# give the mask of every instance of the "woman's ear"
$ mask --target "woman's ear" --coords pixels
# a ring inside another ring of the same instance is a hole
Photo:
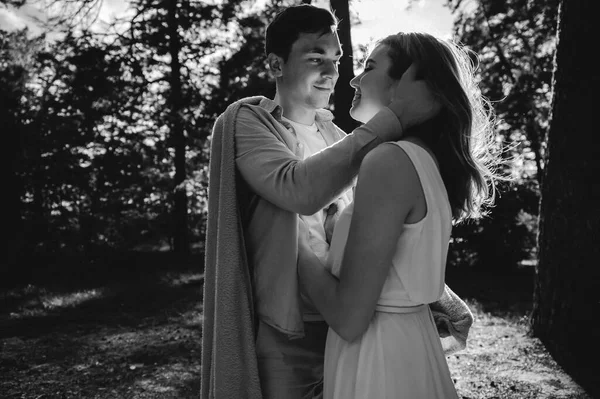
[[[417,64],[413,62],[402,75],[401,80],[411,81],[418,80],[417,76],[419,73],[420,68]]]
[[[283,73],[282,71],[283,59],[275,54],[274,53],[270,53],[267,58],[267,63],[272,75],[276,78],[281,77]]]

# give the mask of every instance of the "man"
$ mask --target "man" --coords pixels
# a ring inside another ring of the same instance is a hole
[[[394,101],[368,123],[347,135],[334,124],[332,114],[325,110],[339,75],[337,70],[342,51],[336,31],[338,22],[331,12],[307,4],[286,8],[268,25],[266,36],[266,52],[269,68],[276,80],[276,94],[273,100],[262,97],[247,98],[232,104],[215,123],[211,153],[209,188],[209,210],[206,249],[201,397],[290,399],[317,398],[322,396],[323,359],[327,327],[323,319],[299,291],[296,266],[298,255],[298,226],[301,221],[309,228],[310,246],[320,259],[325,259],[329,244],[325,227],[327,215],[351,201],[349,193],[364,155],[382,142],[398,140],[403,130],[434,115],[437,109],[424,83],[405,79],[401,82]]]

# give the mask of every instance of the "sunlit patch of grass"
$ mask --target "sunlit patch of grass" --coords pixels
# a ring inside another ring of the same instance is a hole
[[[57,308],[72,308],[90,300],[102,297],[105,292],[101,289],[89,289],[91,290],[80,291],[66,294],[56,295],[58,294],[50,295],[45,295],[40,298],[43,307],[48,310],[53,310]]]
[[[8,299],[17,299],[33,295],[38,295],[46,293],[46,289],[30,284],[23,287],[6,291],[3,296]]]
[[[159,367],[153,370],[153,378],[148,378],[147,374],[144,378],[136,381],[135,385],[139,386],[147,392],[160,393],[174,392],[181,383],[182,381],[191,380],[197,377],[198,370],[195,366],[190,367],[190,364],[183,364],[178,362],[167,365],[169,367]]]
[[[182,286],[195,283],[199,283],[204,279],[204,274],[202,273],[186,272],[188,273],[182,273],[170,274],[164,277],[165,282],[170,286],[175,287]]]
[[[190,371],[188,364],[174,363],[170,365],[169,370],[166,370],[161,373],[161,377],[168,380],[183,379],[181,378],[187,379],[194,378],[195,375]]]
[[[198,306],[195,306],[193,310],[189,310],[183,313],[179,314],[181,324],[186,327],[192,327],[192,328],[201,326],[203,321],[203,305],[199,304]]]
[[[165,393],[174,391],[175,387],[165,386],[159,383],[154,379],[145,379],[140,381],[136,382],[136,385],[138,385],[145,390],[150,392]]]
[[[48,314],[46,310],[40,309],[29,309],[25,308],[20,312],[11,312],[10,314],[10,318],[12,319],[16,319],[30,317],[38,317],[45,316]]]
[[[77,371],[83,371],[90,368],[90,365],[88,364],[77,364],[73,366],[73,369]]]
[[[60,309],[73,308],[82,304],[90,300],[99,298],[104,295],[104,290],[99,288],[62,294],[50,293],[45,290],[31,285],[20,291],[21,297],[30,296],[30,298],[21,303],[15,311],[10,312],[10,318],[15,319],[26,317],[34,317],[45,316],[49,312]],[[20,297],[15,291],[11,295],[18,299]]]
[[[467,398],[500,398],[504,399],[549,398],[589,399],[582,390],[556,363],[547,352],[540,341],[529,334],[528,317],[519,312],[503,311],[495,305],[490,306],[478,300],[469,298],[465,300],[475,319],[469,334],[467,348],[447,357],[449,368],[460,397]]]
[[[468,298],[464,300],[474,316],[476,322],[481,322],[488,323],[492,320],[496,320],[500,316],[504,323],[517,324],[517,325],[525,328],[529,326],[529,313],[521,314],[521,312],[517,312],[502,310],[486,310],[486,308],[479,300]]]

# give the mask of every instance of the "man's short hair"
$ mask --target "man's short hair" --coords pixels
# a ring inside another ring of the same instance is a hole
[[[269,24],[266,31],[265,52],[267,56],[272,53],[282,57],[285,63],[289,55],[293,44],[302,33],[320,33],[325,34],[337,31],[338,20],[332,12],[326,9],[317,7],[307,4],[300,5],[287,7],[278,13],[275,17]]]

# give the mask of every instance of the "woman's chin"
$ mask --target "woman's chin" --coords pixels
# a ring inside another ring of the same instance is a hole
[[[362,123],[366,123],[370,118],[366,118],[364,114],[364,112],[360,112],[360,110],[357,110],[352,107],[349,112],[351,117],[355,120]]]

